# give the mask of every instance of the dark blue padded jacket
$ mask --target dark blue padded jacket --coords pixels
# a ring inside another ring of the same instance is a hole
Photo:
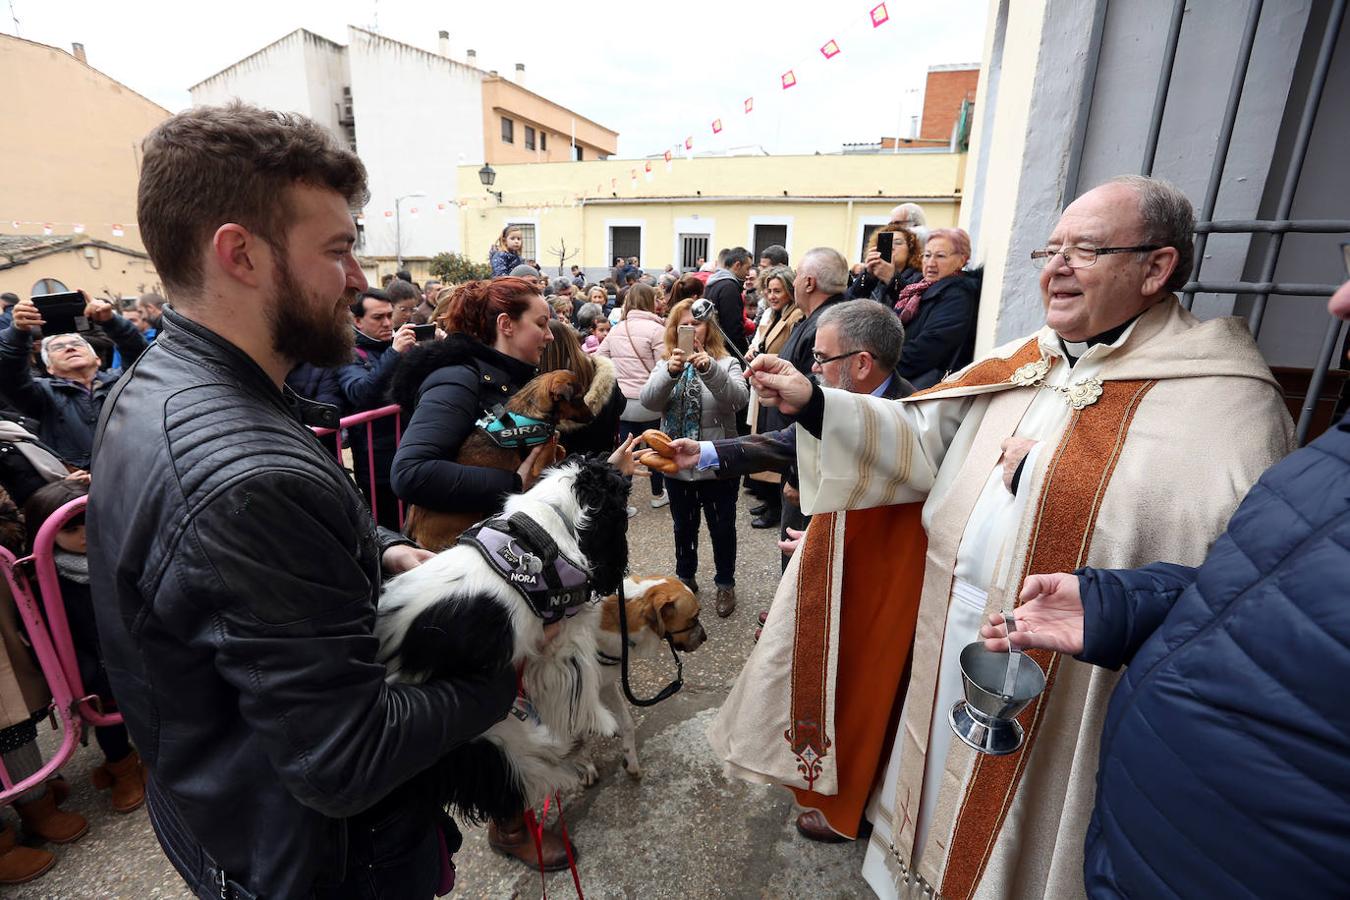
[[[1136,570],[1081,570],[1080,577],[1085,614],[1084,660],[1112,668],[1129,665],[1114,693],[1103,733],[1096,805],[1086,841],[1085,878],[1091,897],[1350,897],[1350,559],[1350,420],[1349,415],[1320,438],[1269,469],[1252,489],[1199,569],[1160,563]]]

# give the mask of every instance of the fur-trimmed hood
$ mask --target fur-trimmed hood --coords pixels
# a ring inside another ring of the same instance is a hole
[[[595,366],[594,376],[584,398],[585,403],[595,417],[600,417],[607,404],[611,402],[618,382],[617,371],[612,361],[606,357],[592,356],[591,358]],[[570,433],[586,427],[591,423],[581,423],[570,421],[563,421],[558,424],[559,432]]]
[[[535,367],[500,352],[465,334],[452,332],[446,339],[421,343],[406,351],[398,362],[390,382],[390,397],[409,415],[415,407],[423,384],[435,372],[446,367],[468,365],[480,369],[486,367],[501,371],[510,383],[520,387],[533,378],[537,371]]]

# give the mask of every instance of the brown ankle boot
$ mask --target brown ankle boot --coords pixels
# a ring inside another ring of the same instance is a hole
[[[72,843],[84,835],[88,829],[88,824],[84,817],[76,813],[62,810],[57,807],[55,792],[50,787],[41,798],[24,803],[15,803],[15,809],[19,815],[27,832],[50,842],[61,844]]]
[[[16,830],[6,825],[0,825],[0,885],[8,885],[25,883],[42,875],[54,865],[55,859],[54,855],[47,851],[18,845]]]
[[[115,763],[106,763],[92,771],[91,780],[94,786],[100,790],[111,788],[111,803],[115,811],[122,813],[128,813],[140,807],[144,801],[144,771],[137,751],[133,750],[128,756]]]
[[[539,854],[522,814],[509,821],[489,823],[488,836],[489,845],[496,851],[520,860],[532,868],[539,867]],[[554,831],[546,828],[542,836],[543,872],[553,872],[568,869],[566,845],[561,835]],[[573,859],[577,858],[575,847],[573,847]]]

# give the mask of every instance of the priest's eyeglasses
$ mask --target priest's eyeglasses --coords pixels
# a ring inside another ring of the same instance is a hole
[[[1161,245],[1139,245],[1126,247],[1109,247],[1097,248],[1076,246],[1056,247],[1049,247],[1031,252],[1030,259],[1039,268],[1046,267],[1054,257],[1061,257],[1070,268],[1084,268],[1092,266],[1100,255],[1140,252],[1149,252],[1160,249]]]
[[[816,365],[822,366],[830,362],[851,357],[863,352],[863,350],[857,350],[850,352],[827,357],[818,351],[812,350],[812,358]]]

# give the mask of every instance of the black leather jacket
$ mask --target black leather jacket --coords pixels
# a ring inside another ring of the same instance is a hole
[[[220,896],[219,872],[243,888],[236,896],[308,897],[320,886],[343,880],[349,849],[382,833],[425,837],[433,810],[425,803],[381,800],[455,746],[502,719],[514,697],[514,677],[504,670],[454,682],[387,685],[373,630],[382,550],[396,538],[377,531],[353,484],[305,425],[314,411],[336,412],[282,392],[246,354],[207,329],[166,310],[163,331],[107,401],[96,438],[98,469],[87,516],[93,597],[107,670],[130,732],[150,771],[150,818],[168,858],[201,896]]]

